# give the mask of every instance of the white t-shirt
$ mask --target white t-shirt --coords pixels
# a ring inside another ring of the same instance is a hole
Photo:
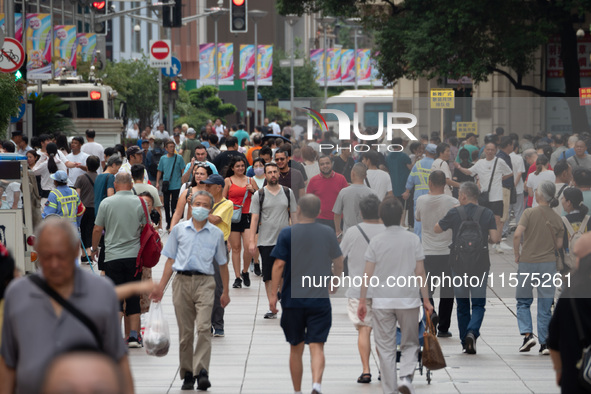
[[[68,186],[73,187],[75,183],[78,176],[85,174],[85,171],[79,168],[68,168]],[[80,163],[86,167],[86,163],[88,156],[85,152],[79,152],[79,154],[75,155],[71,153],[66,156],[69,161],[77,163]]]
[[[509,167],[503,159],[497,158],[496,157],[491,160],[483,159],[477,161],[475,165],[468,169],[471,173],[472,177],[478,175],[480,184],[480,191],[484,192],[488,191],[488,188],[491,177],[491,175],[495,160],[498,159],[495,171],[489,193],[489,202],[501,201],[503,200],[502,181],[502,177],[508,175],[512,175],[513,171]]]
[[[435,160],[434,161],[432,165],[431,170],[432,171],[438,170],[444,172],[446,179],[452,179],[450,168],[448,163],[439,158]],[[446,185],[444,189],[444,191],[445,195],[452,196],[452,187],[448,185]]]
[[[365,255],[368,243],[357,227],[353,226],[345,234],[340,245],[343,255],[348,258],[349,277],[363,277],[366,262]],[[368,223],[362,222],[359,225],[370,240],[385,231],[386,227],[381,223]],[[351,298],[360,298],[360,287],[351,286],[346,292],[346,297]]]
[[[409,309],[419,307],[421,303],[419,286],[411,286],[419,282],[411,283],[408,279],[415,276],[416,262],[424,259],[423,249],[419,237],[399,226],[390,226],[380,234],[372,238],[365,254],[365,260],[375,264],[374,276],[379,279],[379,285],[375,287],[370,286],[368,290],[368,298],[372,298],[372,309]],[[399,281],[395,287],[387,284],[388,277],[398,278],[398,280],[406,280],[406,284]],[[392,260],[395,255],[395,264]]]
[[[452,231],[448,230],[437,235],[434,230],[435,225],[455,206],[459,205],[459,200],[445,194],[439,195],[434,195],[426,194],[418,197],[416,204],[415,219],[422,222],[422,244],[425,255],[431,256],[440,255],[449,255],[450,251],[449,246],[452,242]]]
[[[392,184],[390,176],[387,172],[381,170],[367,169],[367,181],[369,182],[369,186],[376,194],[380,200],[383,200],[388,192],[392,191]]]
[[[155,139],[168,139],[170,138],[169,133],[165,130],[161,132],[160,130],[157,130],[153,132]]]
[[[32,169],[35,175],[41,175],[41,188],[46,191],[55,189],[54,181],[50,178],[50,174],[47,166],[48,164],[48,157],[45,153],[38,161]],[[67,172],[67,168],[63,162],[59,159],[59,155],[55,155],[54,159],[59,171],[60,170]]]
[[[215,131],[218,137],[218,138],[222,139],[220,138],[224,137],[224,131],[225,127],[222,125],[218,126],[214,126]]]
[[[104,153],[104,149],[102,145],[96,142],[88,142],[84,144],[83,144],[80,150],[90,156],[93,155],[98,157],[100,162],[106,161],[105,160]],[[100,165],[97,171],[98,175],[102,173],[102,168]]]
[[[271,127],[273,131],[273,134],[279,135],[281,132],[280,126],[275,122],[272,122],[268,124],[268,127]]]
[[[126,138],[131,139],[137,139],[139,135],[139,130],[135,130],[132,126],[132,128],[127,129],[126,136]]]
[[[531,188],[534,192],[533,199],[532,208],[537,206],[538,204],[536,200],[536,196],[535,193],[539,185],[544,181],[549,181],[555,184],[555,175],[553,171],[547,170],[541,172],[536,176],[534,172],[530,174],[527,179],[527,187]]]
[[[524,161],[522,157],[513,152],[508,156],[510,156],[513,170],[514,178],[520,173],[525,173]],[[524,184],[523,179],[520,175],[519,181],[515,188],[517,196],[524,193]]]
[[[17,207],[18,209],[22,209],[22,193],[20,189],[21,185],[20,182],[12,182],[8,184],[8,185],[5,192],[6,194],[6,200],[8,208],[8,209],[12,209],[12,208],[14,201],[14,196],[18,191],[19,195]]]

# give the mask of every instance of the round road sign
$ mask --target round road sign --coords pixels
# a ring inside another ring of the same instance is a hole
[[[3,45],[0,51],[0,72],[4,72],[9,73],[17,71],[22,65],[24,61],[24,51],[22,45],[16,40],[10,37],[6,37]]]
[[[169,56],[170,52],[170,48],[168,44],[166,42],[162,41],[155,41],[151,48],[151,53],[154,58],[158,60],[163,60],[167,58]]]

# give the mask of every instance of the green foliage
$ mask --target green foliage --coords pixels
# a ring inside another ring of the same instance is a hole
[[[277,119],[277,121],[280,125],[284,125],[286,121],[290,120],[289,112],[285,110],[276,106],[267,106],[266,111],[266,117],[270,119]]]
[[[62,112],[69,110],[69,104],[64,102],[60,97],[52,94],[43,94],[36,96],[31,93],[30,98],[34,104],[34,124],[38,134],[49,134],[51,135],[59,133],[70,134],[74,129],[72,119],[63,115]]]
[[[20,98],[24,89],[22,81],[15,81],[14,75],[11,73],[0,73],[0,140],[6,138],[6,130],[10,121],[10,117],[18,114],[18,108],[21,103]]]
[[[131,119],[139,119],[140,131],[147,126],[151,126],[153,114],[158,110],[158,69],[149,66],[148,59],[145,55],[140,59],[123,60],[116,63],[112,62],[108,62],[103,72],[97,72],[97,75],[102,78],[104,83],[114,88],[118,93],[118,100],[127,102],[128,116]]]
[[[197,130],[204,126],[208,120],[218,118],[223,118],[228,115],[235,113],[237,109],[235,105],[228,103],[224,104],[221,99],[217,96],[217,89],[213,86],[208,85],[188,92],[181,89],[179,95],[176,105],[176,113],[179,117],[174,121],[175,125],[179,125],[186,123]]]

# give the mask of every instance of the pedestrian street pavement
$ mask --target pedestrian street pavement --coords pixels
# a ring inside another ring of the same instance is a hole
[[[529,353],[519,353],[518,349],[522,342],[517,326],[515,297],[496,297],[489,289],[487,296],[486,311],[480,337],[477,342],[477,355],[467,355],[462,353],[458,335],[455,305],[452,317],[451,338],[439,338],[447,365],[445,369],[432,372],[432,384],[427,384],[425,368],[422,376],[416,370],[414,383],[417,393],[504,393],[558,393],[550,357],[538,355],[539,344]],[[213,346],[209,373],[212,386],[208,391],[213,393],[276,394],[293,392],[289,371],[289,346],[284,337],[278,320],[264,320],[263,315],[269,309],[262,280],[251,273],[251,288],[230,289],[231,302],[225,311],[225,338],[212,338]],[[382,392],[378,376],[378,363],[374,345],[371,358],[372,380],[371,384],[359,384],[355,381],[362,371],[357,349],[357,333],[347,316],[346,298],[332,298],[333,318],[332,328],[325,347],[326,365],[322,383],[322,393],[365,394]],[[167,356],[160,358],[147,355],[144,349],[129,349],[130,361],[135,382],[136,393],[145,394],[182,393],[178,368],[178,331],[172,303],[172,290],[169,285],[162,301],[171,334],[171,346]],[[491,251],[492,272],[517,272],[512,252],[497,254]],[[303,394],[312,391],[309,351],[307,347],[304,354]],[[164,256],[153,270],[154,281],[160,280],[165,261]],[[536,323],[536,301],[532,306],[534,327]],[[230,284],[235,278],[230,267]]]

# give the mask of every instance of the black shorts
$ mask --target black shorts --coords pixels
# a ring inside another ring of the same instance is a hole
[[[272,280],[272,271],[275,258],[271,257],[271,253],[274,247],[274,245],[271,246],[258,246],[259,252],[261,257],[262,267],[262,274],[264,282]]]
[[[504,206],[503,201],[498,201],[490,202],[490,201],[487,203],[482,205],[487,208],[488,208],[492,211],[495,216],[499,216],[501,217],[503,216],[503,212]]]
[[[304,341],[306,344],[315,343],[326,343],[332,322],[332,317],[331,306],[320,308],[287,308],[283,309],[281,317],[281,326],[284,332],[287,341],[294,347]]]
[[[241,221],[237,223],[231,223],[231,232],[236,232],[243,233],[245,230],[250,229],[250,223],[251,215],[250,213],[246,214],[244,212],[241,216]]]
[[[141,272],[137,275],[135,275],[136,271],[136,257],[132,258],[127,258],[108,261],[104,262],[105,268],[105,275],[111,279],[117,287],[118,285],[141,280]],[[133,296],[124,300],[126,308],[124,312],[127,316],[141,313],[140,302],[140,296]],[[120,311],[123,311],[123,301],[120,301]]]

